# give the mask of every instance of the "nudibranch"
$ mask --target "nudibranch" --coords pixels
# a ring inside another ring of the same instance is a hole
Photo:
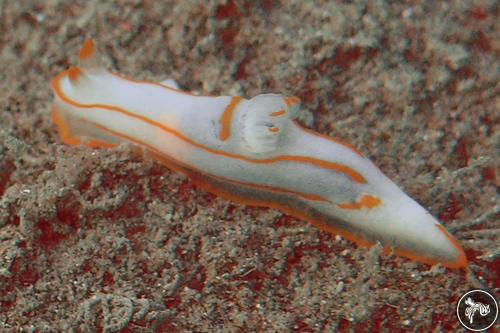
[[[87,40],[79,55],[79,67],[72,67],[56,76],[51,83],[55,96],[53,107],[53,120],[58,127],[62,141],[70,145],[82,144],[92,147],[113,147],[123,142],[129,142],[142,148],[146,153],[174,170],[183,172],[203,188],[228,199],[250,205],[272,207],[309,222],[324,230],[339,234],[363,246],[369,246],[380,242],[386,251],[429,264],[439,263],[450,268],[461,268],[467,266],[467,259],[460,245],[429,212],[408,196],[355,148],[336,139],[304,128],[295,121],[300,105],[299,98],[277,94],[262,94],[249,99],[237,96],[214,97],[194,95],[178,89],[171,84],[128,79],[108,71],[98,64],[96,48],[92,40]]]

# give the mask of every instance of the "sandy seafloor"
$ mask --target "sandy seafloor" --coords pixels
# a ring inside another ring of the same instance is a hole
[[[456,301],[467,289],[482,288],[499,294],[500,243],[499,238],[499,39],[498,2],[492,1],[228,1],[30,1],[1,0],[0,11],[0,332],[434,332],[463,331],[455,316]],[[113,150],[63,146],[51,119],[51,78],[77,61],[78,50],[85,38],[95,38],[105,67],[137,79],[162,80],[173,77],[186,90],[209,95],[232,94],[250,97],[263,92],[280,92],[301,97],[304,105],[300,120],[305,126],[352,143],[443,223],[463,246],[471,263],[465,271],[425,266],[399,257],[381,255],[379,246],[368,250],[272,209],[248,207],[211,195],[154,161],[137,156],[127,144]]]

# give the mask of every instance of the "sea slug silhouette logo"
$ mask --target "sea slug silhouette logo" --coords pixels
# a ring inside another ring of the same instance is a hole
[[[480,316],[485,316],[490,313],[490,309],[489,306],[479,302],[474,302],[470,297],[466,299],[465,304],[469,306],[466,308],[465,313],[466,317],[469,318],[471,325],[473,322],[474,316],[478,309],[480,312]]]
[[[473,331],[482,331],[487,329],[494,325],[497,320],[499,311],[497,302],[494,296],[486,291],[477,289],[468,292],[461,297],[457,305],[457,315],[460,322],[466,329]]]

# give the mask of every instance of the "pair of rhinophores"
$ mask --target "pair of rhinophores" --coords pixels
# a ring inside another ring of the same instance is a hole
[[[251,205],[272,207],[365,246],[380,242],[386,250],[427,264],[439,263],[450,268],[461,268],[467,265],[466,257],[460,245],[429,212],[408,196],[373,164],[352,146],[304,128],[294,121],[300,106],[300,99],[276,94],[264,94],[248,99],[230,96],[211,97],[194,95],[177,89],[173,84],[131,80],[110,72],[98,65],[95,44],[88,39],[81,50],[79,67],[72,67],[53,78],[52,85],[55,96],[53,107],[53,118],[59,129],[62,142],[71,145],[83,144],[92,147],[113,147],[126,140],[142,148],[146,153],[173,169],[184,173],[206,190],[235,201]]]

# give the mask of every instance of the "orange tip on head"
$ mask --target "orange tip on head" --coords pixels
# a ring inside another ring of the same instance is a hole
[[[79,59],[84,61],[89,59],[93,57],[95,53],[95,44],[93,40],[89,39],[86,39],[84,43],[79,55]]]
[[[270,113],[270,116],[274,117],[278,117],[282,116],[286,114],[286,111],[282,109],[281,110],[274,112]]]
[[[70,67],[68,70],[68,76],[71,81],[77,81],[81,75],[83,75],[82,71],[77,67]]]
[[[338,204],[338,207],[345,209],[353,210],[357,210],[365,208],[371,209],[376,207],[382,204],[382,200],[374,196],[368,195],[364,195],[364,196],[360,198],[361,199],[353,203],[344,203]]]

